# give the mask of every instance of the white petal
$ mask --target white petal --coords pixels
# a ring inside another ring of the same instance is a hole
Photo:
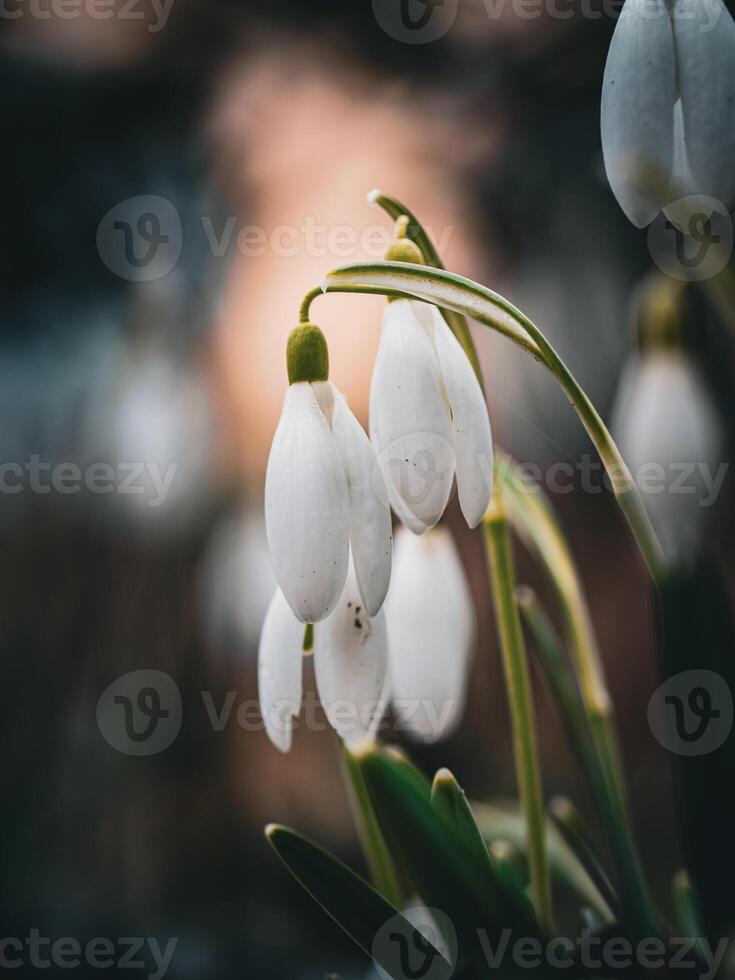
[[[281,591],[277,589],[266,614],[260,639],[258,663],[258,677],[261,714],[269,737],[273,744],[283,752],[288,752],[291,746],[293,719],[299,713],[302,696],[302,650],[304,627],[296,618]]]
[[[630,361],[623,375],[616,400],[613,422],[615,437],[637,483],[667,559],[672,564],[686,560],[697,548],[707,507],[703,502],[711,503],[712,489],[717,483],[717,473],[721,460],[721,426],[714,404],[696,369],[684,356],[670,352],[653,352]]]
[[[450,734],[459,723],[465,700],[468,670],[474,639],[474,609],[466,578],[450,534],[444,527],[429,531],[424,537],[417,538],[401,530],[396,535],[392,581],[385,607],[388,620],[392,701],[394,706],[397,727],[427,742],[435,741]]]
[[[355,418],[340,393],[336,391],[332,431],[346,471],[351,510],[351,524],[350,541],[355,570],[364,606],[370,615],[375,615],[383,604],[389,586],[392,558],[392,531],[390,509],[382,473],[367,435]]]
[[[345,588],[334,613],[319,625],[315,633],[314,663],[317,686],[321,702],[330,723],[347,744],[355,744],[374,734],[386,709],[386,689],[388,674],[388,645],[385,616],[382,608],[375,617],[370,617],[363,606],[353,566],[351,561]]]
[[[349,534],[349,500],[344,468],[328,423],[310,383],[297,383],[288,387],[284,402],[284,407],[269,457],[265,488],[265,510],[269,547],[277,581],[295,614],[304,622],[318,622],[332,611],[343,588],[347,570]]]
[[[721,0],[676,0],[672,15],[677,57],[677,77],[683,112],[687,156],[697,193],[711,196],[720,201],[730,210],[735,202],[735,96],[735,23]]]
[[[416,314],[419,303],[402,299],[386,304],[380,345],[372,379],[370,401],[370,420],[371,436],[385,480],[391,502],[399,517],[417,534],[436,523],[444,512],[452,486],[455,464],[449,409],[443,390],[432,342]]]
[[[487,508],[492,490],[493,468],[493,448],[489,417],[486,402],[469,360],[436,307],[428,307],[435,320],[435,343],[443,380],[452,413],[458,494],[462,511],[469,526],[473,528],[479,524]]]
[[[665,0],[626,0],[613,35],[604,72],[601,112],[602,149],[608,180],[621,207],[631,221],[640,228],[649,224],[669,197],[667,191],[673,164],[673,107],[675,99],[675,57],[673,31]]]

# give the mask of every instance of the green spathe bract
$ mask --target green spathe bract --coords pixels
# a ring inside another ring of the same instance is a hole
[[[320,328],[312,323],[307,322],[301,324],[292,330],[287,341],[287,368],[289,383],[305,382],[326,381],[329,375],[329,359],[327,342]]]

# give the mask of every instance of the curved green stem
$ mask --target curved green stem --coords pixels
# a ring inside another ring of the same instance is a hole
[[[542,567],[555,593],[564,624],[564,631],[572,658],[597,762],[589,771],[597,803],[615,861],[615,868],[631,931],[640,937],[656,934],[656,919],[630,823],[629,808],[616,732],[613,705],[608,692],[598,645],[576,565],[561,527],[540,488],[524,481],[509,456],[496,452],[495,474],[503,487],[511,522],[517,534]]]
[[[366,860],[368,864],[375,887],[391,904],[400,909],[403,905],[403,896],[400,882],[381,831],[358,761],[347,747],[342,747],[342,759],[355,819]]]
[[[642,935],[655,933],[655,917],[629,821],[627,801],[615,731],[613,707],[609,696],[593,626],[575,563],[563,532],[551,508],[538,487],[531,488],[520,478],[512,458],[496,450],[496,477],[502,486],[510,520],[515,530],[541,563],[555,591],[565,622],[565,632],[574,661],[583,704],[592,736],[594,763],[593,785],[618,869],[621,888],[633,919],[632,927]],[[408,233],[420,247],[428,265],[442,270],[442,262],[430,238],[414,215],[398,200],[374,190],[368,198],[385,209],[392,218],[402,213],[409,217]],[[483,388],[484,382],[474,343],[465,317],[460,313],[442,308],[442,313],[467,355]]]
[[[377,262],[353,264],[335,269],[325,277],[323,291],[359,291],[374,292],[381,289],[396,295],[408,295],[470,317],[503,334],[544,364],[558,380],[594,444],[610,478],[615,496],[627,520],[656,584],[660,583],[662,566],[661,550],[635,483],[607,428],[589,399],[561,358],[536,325],[504,297],[477,283],[444,270],[405,263]]]
[[[515,597],[516,585],[515,568],[507,519],[503,504],[502,490],[496,486],[490,505],[483,520],[483,525],[491,583],[496,613],[496,620],[511,716],[515,762],[519,794],[526,819],[527,847],[531,891],[534,907],[539,920],[549,935],[553,934],[550,880],[545,847],[545,812],[538,754],[534,709],[527,658],[519,612]]]
[[[416,293],[412,290],[367,283],[336,282],[327,284],[311,289],[303,299],[300,309],[300,322],[309,322],[311,304],[318,296],[329,293],[344,293],[378,295],[394,298],[417,299]],[[498,320],[496,323],[484,323],[507,337],[538,361],[544,364],[541,352],[536,344],[521,332],[513,322]],[[410,266],[406,263],[385,262],[380,264],[389,268],[407,268],[426,269],[427,273],[431,271],[425,266]],[[470,349],[475,352],[471,362],[475,362],[477,357],[474,344],[469,336]],[[479,315],[471,314],[481,322],[485,322]],[[441,312],[452,312],[448,307]],[[443,305],[429,299],[435,305]]]

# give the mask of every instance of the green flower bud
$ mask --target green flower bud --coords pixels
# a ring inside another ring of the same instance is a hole
[[[404,262],[422,265],[426,263],[425,262],[422,252],[415,242],[405,237],[401,237],[394,241],[389,248],[385,257],[389,261]]]
[[[287,368],[289,383],[324,381],[328,380],[329,370],[329,359],[327,342],[320,328],[310,323],[302,323],[290,333],[287,343]]]

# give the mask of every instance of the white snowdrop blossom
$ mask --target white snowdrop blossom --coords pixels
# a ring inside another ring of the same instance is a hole
[[[697,549],[707,508],[713,504],[724,476],[721,460],[721,427],[716,409],[696,366],[680,351],[673,349],[655,349],[633,357],[624,371],[617,395],[613,418],[613,434],[638,484],[668,564],[685,562]]]
[[[470,528],[479,525],[489,501],[492,487],[492,438],[486,402],[470,362],[439,311],[432,305],[408,299],[398,299],[386,305],[379,350],[373,374],[370,395],[370,435],[387,485],[389,501],[402,522],[418,535],[437,523],[445,510],[456,473],[460,506]]]
[[[362,604],[372,616],[381,608],[390,580],[392,531],[389,509],[382,480],[369,439],[349,409],[343,396],[326,378],[326,369],[322,371],[323,380],[293,380],[286,392],[283,409],[269,457],[265,488],[265,511],[268,541],[276,580],[295,615],[304,623],[316,623],[332,613],[345,585],[351,546]],[[289,377],[299,376],[289,361]]]
[[[388,621],[390,659],[391,693],[398,728],[423,741],[432,742],[451,734],[458,725],[464,707],[469,666],[475,638],[475,614],[469,587],[455,546],[448,530],[440,526],[418,537],[401,528],[396,535],[392,581],[385,607]]]
[[[605,68],[601,110],[601,135],[606,172],[613,191],[626,216],[639,228],[648,225],[662,209],[682,227],[687,215],[667,206],[686,196],[697,195],[715,199],[730,210],[735,200],[735,80],[735,24],[721,0],[626,0],[612,39]]]
[[[388,643],[385,614],[381,608],[372,618],[364,608],[354,566],[351,560],[345,586],[332,614],[314,627],[313,655],[317,688],[322,705],[330,723],[347,745],[358,744],[373,736],[386,708],[386,688],[388,677]],[[281,590],[277,589],[267,614],[261,636],[258,668],[261,711],[268,735],[275,746],[285,753],[290,749],[294,719],[299,714],[302,697],[302,673],[304,626],[294,615]]]

